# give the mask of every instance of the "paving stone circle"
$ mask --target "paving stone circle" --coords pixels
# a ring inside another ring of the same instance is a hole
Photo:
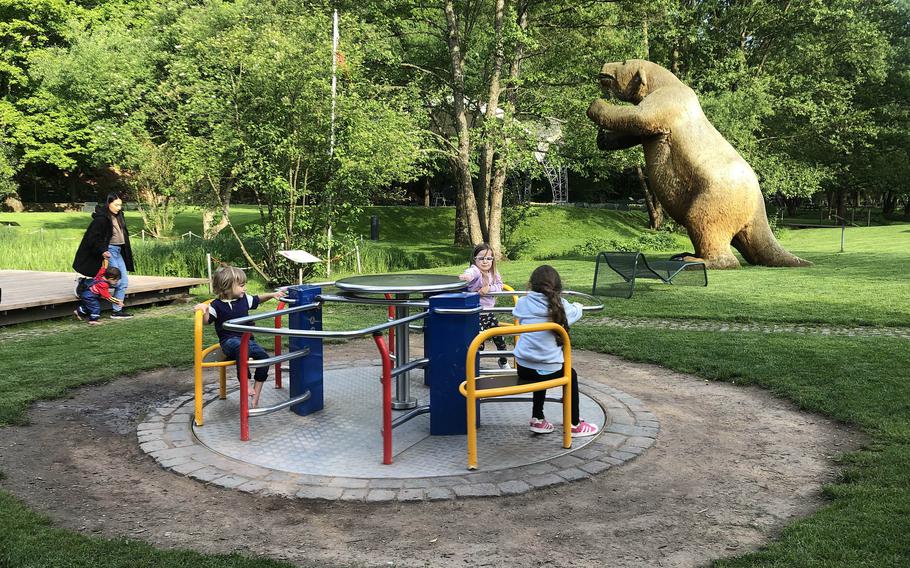
[[[202,482],[246,492],[295,498],[369,502],[394,501],[426,501],[513,495],[591,477],[637,457],[654,444],[659,431],[659,420],[637,399],[596,380],[580,380],[583,418],[603,424],[600,434],[591,438],[575,438],[571,449],[561,449],[561,424],[553,434],[537,437],[526,432],[531,403],[482,404],[482,426],[479,431],[479,470],[466,470],[465,436],[428,436],[429,416],[423,415],[394,430],[395,464],[381,466],[378,399],[375,403],[376,426],[366,440],[332,437],[330,428],[307,428],[319,413],[303,418],[283,411],[250,420],[251,442],[239,442],[238,391],[235,387],[226,400],[219,400],[217,384],[206,385],[204,425],[200,428],[193,425],[194,401],[191,392],[150,410],[136,431],[140,447],[166,469]],[[358,396],[346,390],[342,398],[329,392],[340,384],[368,385],[371,398],[379,399],[377,386],[362,376],[377,371],[372,361],[360,361],[326,370],[326,413],[339,399],[356,400]],[[277,390],[267,383],[262,400],[267,406],[287,396],[287,389]],[[561,416],[560,404],[547,402],[546,415],[556,424]],[[295,449],[312,458],[309,463],[289,457]],[[420,398],[422,385],[412,377],[412,393]],[[332,458],[340,448],[356,459]],[[335,409],[338,415],[351,415],[351,408]],[[339,429],[350,427],[352,423],[341,423]],[[265,421],[275,416],[273,427]],[[398,432],[411,424],[409,432]],[[600,420],[591,419],[600,411]],[[526,447],[539,449],[529,453]]]

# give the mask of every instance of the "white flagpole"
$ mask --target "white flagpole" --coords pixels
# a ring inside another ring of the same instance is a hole
[[[337,57],[339,37],[338,12],[336,8],[333,12],[333,37],[332,60],[331,104],[331,125],[329,155],[331,159],[334,153],[335,133],[335,119],[337,88]],[[331,217],[327,229],[328,252],[327,259],[327,276],[331,276],[331,260],[332,236]]]
[[[335,116],[337,88],[337,58],[339,37],[338,12],[336,8],[333,13],[333,39],[332,60],[331,107],[331,129],[329,155],[333,157],[335,138]]]

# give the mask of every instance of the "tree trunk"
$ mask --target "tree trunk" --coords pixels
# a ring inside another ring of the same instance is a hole
[[[662,207],[655,194],[651,191],[641,166],[636,166],[637,175],[641,187],[644,194],[649,217],[649,228],[653,230],[658,230],[662,227],[663,219],[663,212]]]
[[[76,203],[78,199],[78,181],[80,176],[78,168],[73,170],[68,173],[68,189],[71,203]]]
[[[649,40],[649,20],[648,15],[646,12],[643,19],[642,27],[643,37],[643,45],[644,59],[651,61],[650,45]]]
[[[490,213],[489,238],[488,243],[492,249],[496,258],[499,259],[503,257],[503,248],[501,235],[502,205],[505,182],[507,174],[507,168],[505,162],[499,160],[494,170],[493,180],[491,186],[491,204]]]
[[[784,203],[788,217],[792,217],[796,215],[798,209],[801,202],[801,198],[797,197],[784,197]]]
[[[464,73],[464,60],[458,22],[454,7],[454,0],[445,0],[444,8],[447,24],[447,41],[451,66],[453,101],[453,115],[458,142],[456,155],[452,158],[457,185],[456,202],[460,201],[462,206],[461,214],[468,239],[466,243],[456,227],[455,242],[460,245],[470,245],[480,243],[483,239],[471,175],[471,163],[470,159],[471,147],[470,135],[464,101],[465,80]]]
[[[680,57],[680,51],[678,43],[675,43],[671,51],[670,58],[670,64],[669,68],[671,72],[674,75],[678,77],[680,76],[680,67],[679,63]]]
[[[502,207],[505,185],[509,170],[509,165],[505,156],[501,154],[496,161],[491,183],[488,234],[488,241],[497,259],[503,258],[502,225]],[[503,133],[508,132],[511,121],[518,104],[518,92],[517,87],[521,69],[521,63],[524,53],[524,42],[517,42],[509,64],[509,77],[504,116]],[[528,27],[528,2],[523,0],[517,3],[516,8],[517,24],[522,33],[526,32]],[[503,147],[508,147],[509,141],[507,133],[502,140]]]
[[[491,199],[491,187],[493,180],[492,170],[495,150],[491,126],[495,123],[501,89],[500,81],[504,57],[503,34],[503,16],[505,5],[505,0],[496,0],[494,11],[494,55],[484,120],[484,141],[480,156],[480,172],[478,202],[479,208],[479,219],[484,236],[484,240],[489,243],[494,238],[491,231],[490,211],[493,206]]]
[[[423,207],[430,207],[430,198],[431,194],[430,183],[430,177],[425,177],[423,187],[424,191],[423,192]]]
[[[844,190],[838,190],[835,195],[837,216],[839,217],[838,224],[842,224],[846,223],[846,219],[847,211],[846,212],[847,202],[846,196]]]
[[[454,244],[461,246],[471,246],[475,244],[471,242],[470,236],[465,219],[464,208],[464,204],[459,190],[456,188],[455,210],[454,235]],[[453,170],[457,167],[452,164]]]
[[[906,219],[910,219],[910,196],[908,196],[905,201],[904,206],[904,216]]]
[[[217,185],[209,176],[208,180],[218,204],[217,208],[205,208],[203,212],[203,239],[210,239],[214,237],[230,224],[230,206],[233,181],[228,179],[223,185],[220,181]],[[215,215],[220,212],[221,216],[217,224],[213,224]]]
[[[897,196],[891,191],[887,191],[883,197],[882,203],[883,215],[886,216],[890,215],[894,212],[897,202]]]

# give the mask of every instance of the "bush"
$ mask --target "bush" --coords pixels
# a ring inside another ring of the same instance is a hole
[[[633,245],[626,240],[610,239],[605,239],[598,237],[588,238],[583,244],[575,246],[571,251],[573,255],[587,257],[596,256],[599,252],[606,251],[629,251],[636,250]]]
[[[517,260],[528,257],[534,250],[540,239],[533,237],[513,237],[503,244],[505,249],[504,253],[507,258],[511,260]]]
[[[217,268],[219,261],[238,266],[245,266],[246,263],[235,240],[230,235],[218,235],[213,239],[205,241],[193,238],[176,240],[150,239],[144,242],[138,239],[132,239],[132,246],[136,272],[140,274],[165,276],[207,278],[206,252],[213,256],[213,265]]]
[[[666,251],[674,250],[676,246],[676,240],[670,233],[661,231],[644,233],[632,239],[606,239],[598,237],[589,238],[584,243],[573,248],[571,252],[572,256],[591,257],[603,251],[619,251],[628,252],[645,250]]]
[[[656,232],[643,233],[634,240],[638,242],[638,250],[653,250],[662,251],[673,250],[676,245],[676,241],[670,233],[660,231]]]

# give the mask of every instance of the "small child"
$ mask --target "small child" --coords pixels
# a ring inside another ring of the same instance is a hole
[[[581,303],[570,303],[560,297],[562,286],[558,272],[550,265],[541,265],[531,274],[529,285],[531,290],[528,295],[519,299],[512,313],[523,324],[556,322],[568,331],[570,324],[580,319],[583,313]],[[564,360],[562,348],[562,337],[551,331],[524,333],[514,350],[519,380],[526,383],[550,380],[564,375]],[[598,426],[579,419],[579,395],[577,373],[573,367],[571,379],[571,437],[592,436],[598,432]],[[532,417],[530,421],[530,432],[542,434],[553,432],[554,425],[546,420],[543,411],[546,391],[533,391]]]
[[[481,308],[491,308],[495,306],[496,296],[486,295],[490,292],[499,292],[503,290],[503,281],[496,269],[495,260],[492,248],[486,243],[481,243],[474,248],[471,259],[471,265],[457,278],[468,283],[467,289],[472,292],[479,292]],[[493,313],[480,313],[480,330],[482,331],[499,326],[499,322]],[[506,350],[506,344],[503,336],[496,336],[491,339],[499,351]],[[511,368],[507,359],[502,357],[498,359],[499,368]],[[479,350],[484,350],[482,345]]]
[[[208,304],[200,303],[195,305],[194,310],[202,310],[204,323],[214,322],[222,351],[228,359],[238,360],[243,333],[224,329],[223,324],[230,320],[248,316],[250,309],[255,309],[263,302],[281,296],[281,292],[260,294],[255,297],[246,293],[246,274],[236,267],[224,266],[215,272],[212,282],[213,290],[217,297]],[[251,408],[257,408],[261,392],[268,375],[268,367],[260,367],[255,369],[253,394],[251,394]],[[268,358],[267,352],[251,338],[249,342],[249,359],[259,360]],[[239,360],[238,363],[238,379],[242,380],[239,376]]]
[[[116,267],[110,267],[103,263],[98,272],[92,279],[85,278],[80,281],[79,288],[80,305],[74,311],[75,317],[81,321],[86,321],[91,325],[100,325],[101,307],[99,297],[122,307],[123,301],[111,295],[111,289],[117,287],[121,278],[121,271]]]

